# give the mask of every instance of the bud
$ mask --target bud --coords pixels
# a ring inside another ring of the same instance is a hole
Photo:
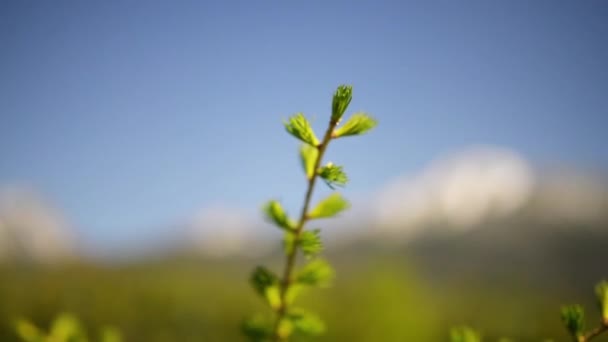
[[[341,119],[345,112],[352,99],[352,86],[344,85],[340,85],[337,89],[334,95],[332,105],[332,114],[331,119],[332,123],[338,123]]]
[[[604,324],[608,325],[608,281],[605,280],[596,285],[596,292],[598,299],[602,316],[602,321],[605,322]]]
[[[568,331],[572,336],[577,338],[583,334],[585,318],[584,317],[584,312],[583,308],[579,305],[572,305],[568,306],[562,307],[561,314],[562,321]]]

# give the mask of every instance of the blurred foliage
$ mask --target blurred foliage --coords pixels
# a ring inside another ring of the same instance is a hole
[[[26,319],[19,319],[15,324],[15,330],[18,336],[25,342],[87,342],[91,341],[86,333],[77,317],[71,314],[63,313],[53,320],[48,334],[34,325],[33,323]],[[122,338],[120,333],[116,328],[110,327],[103,327],[100,332],[100,337],[95,341],[104,342],[121,342]]]
[[[251,295],[251,289],[245,280],[252,260],[205,260],[190,258],[170,258],[129,264],[107,265],[84,264],[47,268],[37,268],[24,265],[0,269],[0,341],[13,342],[21,341],[16,334],[14,322],[24,316],[42,331],[50,331],[58,312],[70,312],[80,319],[82,329],[95,334],[105,326],[113,326],[122,333],[124,341],[164,342],[168,341],[244,341],[237,327],[245,325],[242,319],[244,310],[254,311],[263,308],[264,303]],[[438,281],[422,276],[422,269],[415,268],[398,255],[381,256],[381,252],[342,252],[327,256],[336,268],[335,286],[322,291],[302,291],[299,296],[310,311],[316,312],[326,323],[325,334],[317,338],[321,341],[397,341],[446,341],[453,324],[465,324],[481,329],[485,341],[498,341],[506,335],[513,341],[542,341],[547,338],[565,342],[568,337],[556,312],[562,302],[572,300],[591,307],[597,302],[588,292],[570,292],[548,283],[546,288],[530,287],[525,279],[514,277],[509,281],[493,284],[466,278],[464,268],[459,278]],[[301,323],[313,329],[321,329],[312,318]],[[272,266],[280,263],[276,258],[261,261]],[[594,326],[598,323],[590,318],[586,326]],[[91,341],[98,341],[97,335],[91,335]],[[593,341],[608,341],[604,336]],[[274,318],[260,316],[259,321]],[[305,341],[302,336],[293,341]]]

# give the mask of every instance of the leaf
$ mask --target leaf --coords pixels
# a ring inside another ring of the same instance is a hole
[[[332,112],[331,121],[335,123],[339,122],[346,110],[352,99],[352,86],[346,85],[340,85],[334,94],[332,102]]]
[[[308,259],[320,253],[323,249],[323,245],[320,236],[320,229],[311,230],[303,231],[300,237],[299,244],[304,254]]]
[[[242,332],[250,339],[250,341],[256,342],[269,341],[272,335],[272,322],[267,317],[257,314],[243,321],[241,328]]]
[[[263,208],[263,210],[267,219],[272,222],[279,227],[284,229],[291,230],[295,230],[295,223],[290,219],[280,203],[275,200],[270,200]]]
[[[288,315],[293,324],[294,330],[304,335],[311,336],[317,336],[321,335],[326,331],[326,327],[323,321],[315,314],[306,311],[302,309],[291,309]]]
[[[298,139],[310,145],[315,146],[319,145],[319,142],[309,122],[306,118],[302,113],[298,113],[288,119],[288,121],[284,122],[285,127],[288,132]]]
[[[334,186],[345,186],[348,180],[347,174],[343,171],[343,167],[335,165],[330,162],[325,166],[321,167],[318,172],[319,177],[323,179],[328,186],[332,189],[334,189]]]
[[[327,218],[332,217],[345,210],[349,208],[350,205],[348,201],[342,197],[339,193],[335,192],[329,196],[319,202],[316,206],[307,216],[312,219],[323,218]]]
[[[278,283],[279,282],[278,278],[274,273],[263,266],[258,266],[252,273],[250,278],[250,282],[252,286],[260,295],[265,296],[266,294],[266,289]]]
[[[579,305],[571,305],[562,307],[561,311],[561,315],[562,321],[569,333],[574,337],[582,336],[585,324],[584,309]]]
[[[302,284],[325,287],[330,285],[333,280],[335,274],[333,269],[329,263],[323,259],[315,259],[304,266],[298,273],[296,277],[297,282]]]
[[[15,327],[17,334],[20,338],[26,342],[44,342],[44,336],[42,332],[33,324],[29,321],[25,319],[20,319],[16,321]]]
[[[286,231],[284,235],[283,244],[285,256],[290,254],[293,253],[295,246],[295,236],[294,232],[290,231]]]
[[[280,292],[279,285],[279,280],[277,276],[272,272],[266,268],[262,266],[258,266],[253,272],[250,278],[250,282],[257,293],[264,297],[271,308],[276,309],[281,306]]]
[[[49,339],[53,341],[79,341],[86,340],[86,338],[79,321],[75,316],[67,313],[63,313],[58,316],[53,322],[52,326],[50,330],[50,334]]]
[[[596,294],[598,298],[599,303],[601,312],[602,312],[602,318],[606,323],[608,326],[608,281],[604,280],[597,284],[595,288]]]
[[[342,126],[335,129],[332,135],[333,138],[346,137],[346,136],[359,135],[363,134],[374,128],[377,124],[377,121],[373,118],[364,113],[355,113]]]
[[[282,340],[287,340],[290,335],[292,334],[293,330],[293,323],[287,317],[280,320],[277,330],[277,334],[282,342]]]
[[[304,292],[305,288],[305,286],[301,284],[296,283],[292,284],[291,284],[287,290],[285,297],[285,301],[287,305],[292,305],[295,300],[300,293]]]
[[[480,333],[473,329],[469,327],[465,326],[455,327],[451,329],[450,334],[450,342],[481,342],[482,340]]]
[[[308,144],[302,144],[300,151],[301,162],[306,175],[309,180],[314,176],[314,167],[319,154],[317,148]]]
[[[121,332],[116,328],[107,326],[103,328],[102,329],[100,333],[100,341],[103,342],[122,342],[123,338]]]

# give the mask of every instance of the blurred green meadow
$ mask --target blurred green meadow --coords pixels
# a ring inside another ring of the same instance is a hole
[[[327,252],[327,257],[336,265],[337,277],[333,287],[304,294],[300,302],[317,311],[327,321],[328,331],[319,341],[447,341],[450,327],[465,324],[478,328],[487,341],[496,341],[506,335],[516,341],[569,340],[559,320],[559,305],[577,302],[587,306],[589,326],[595,326],[595,300],[590,289],[602,274],[606,275],[608,236],[601,231],[580,233],[566,230],[538,230],[536,237],[527,234],[525,239],[500,244],[492,243],[489,235],[502,234],[500,229],[490,229],[486,232],[448,237],[429,236],[398,248],[374,244],[356,245]],[[24,263],[3,266],[0,275],[0,341],[18,341],[14,331],[14,323],[23,316],[42,328],[48,328],[57,313],[69,312],[79,317],[87,330],[94,334],[105,326],[113,326],[122,331],[125,341],[244,341],[238,328],[245,315],[265,308],[261,300],[255,296],[246,279],[253,266],[262,262],[277,268],[280,264],[279,254],[258,258],[205,258],[185,252],[118,262],[88,262],[83,260],[48,266]]]

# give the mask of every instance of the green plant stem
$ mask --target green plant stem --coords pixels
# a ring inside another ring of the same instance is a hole
[[[332,120],[321,142],[317,147],[318,151],[318,155],[314,165],[312,176],[308,179],[308,183],[300,218],[294,231],[295,239],[294,247],[288,253],[281,283],[280,292],[280,300],[281,304],[277,311],[277,316],[274,328],[274,341],[282,341],[282,338],[279,334],[279,327],[281,321],[287,313],[288,307],[286,300],[286,294],[292,282],[292,276],[295,265],[297,255],[298,243],[301,234],[308,219],[307,215],[318,174],[317,170],[319,169],[323,156],[328,145],[332,138],[332,134],[337,122]]]

